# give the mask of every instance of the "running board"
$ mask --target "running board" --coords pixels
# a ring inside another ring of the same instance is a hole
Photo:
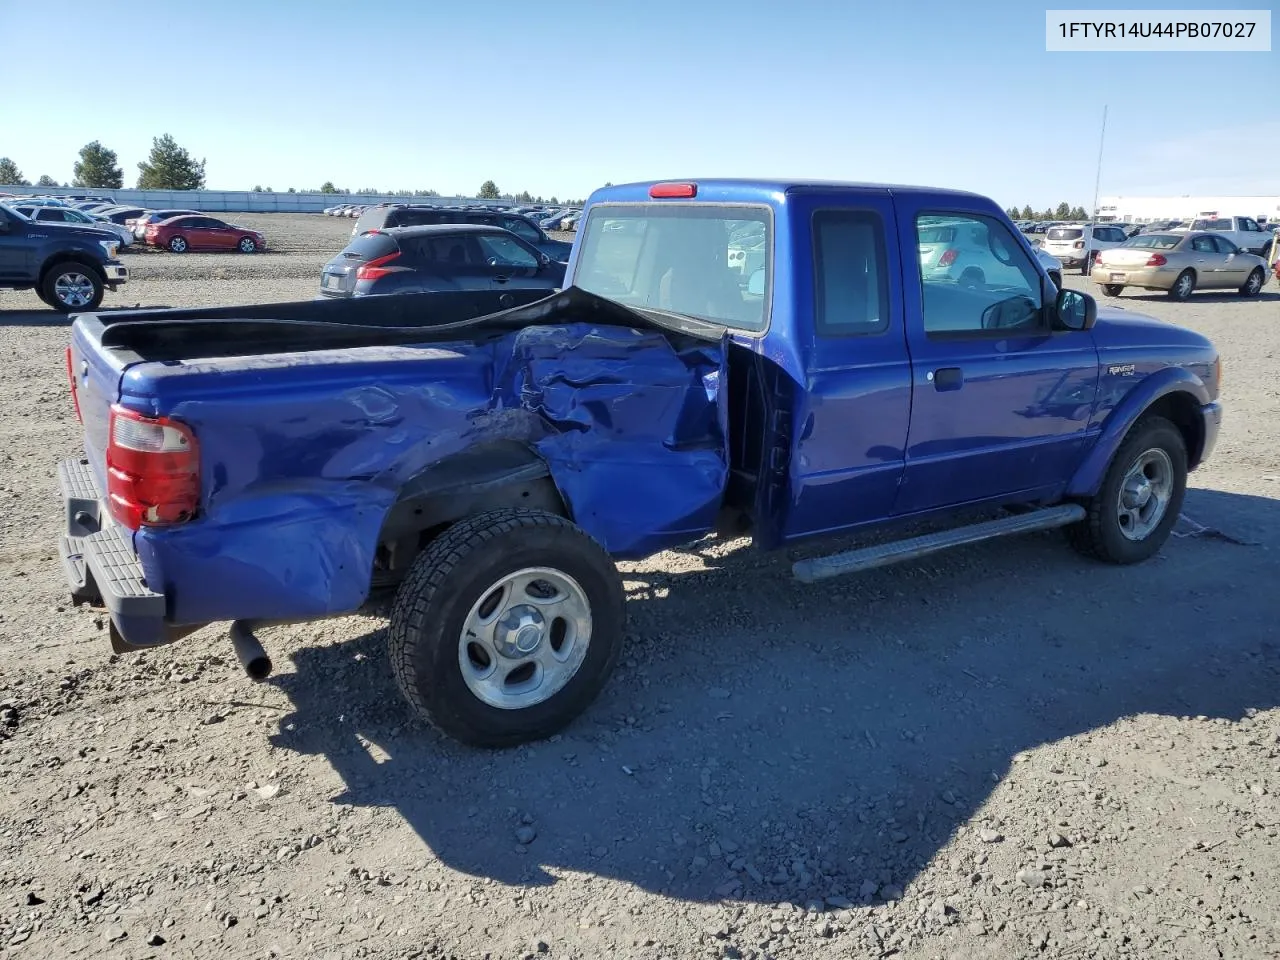
[[[879,544],[842,553],[798,561],[793,566],[793,575],[802,582],[809,583],[847,574],[868,570],[902,561],[915,559],[953,547],[971,544],[999,537],[1063,527],[1083,520],[1087,513],[1079,504],[1062,504],[1054,506],[902,540]]]

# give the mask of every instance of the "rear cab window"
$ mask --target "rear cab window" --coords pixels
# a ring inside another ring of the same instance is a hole
[[[765,205],[696,203],[633,203],[601,204],[593,207],[584,226],[573,283],[585,290],[637,309],[683,315],[748,332],[761,332],[767,327],[772,245],[772,211]]]

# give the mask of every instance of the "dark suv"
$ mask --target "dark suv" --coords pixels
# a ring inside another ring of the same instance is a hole
[[[447,291],[469,291],[503,289],[544,289],[549,293],[562,287],[566,267],[499,226],[441,224],[415,227],[398,227],[361,234],[353,239],[344,250],[324,267],[319,290],[322,296],[339,297]]]
[[[573,244],[549,238],[536,222],[525,216],[479,208],[474,209],[421,206],[380,206],[369,208],[361,214],[353,228],[352,235],[356,237],[371,230],[435,224],[477,224],[500,227],[512,233],[555,261],[567,264]]]

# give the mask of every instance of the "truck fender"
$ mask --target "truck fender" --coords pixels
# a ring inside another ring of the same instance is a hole
[[[80,264],[96,273],[100,280],[105,281],[105,273],[101,266],[89,252],[81,250],[68,250],[54,253],[39,266],[37,288],[42,287],[46,276],[51,269],[61,263],[72,262]]]
[[[379,539],[380,563],[391,572],[403,572],[423,545],[447,525],[467,515],[503,507],[527,507],[570,517],[569,512],[546,462],[536,451],[518,441],[496,441],[471,448],[431,464],[404,481],[383,521]]]
[[[1197,467],[1203,455],[1205,439],[1201,408],[1210,401],[1207,388],[1201,379],[1182,367],[1169,367],[1148,376],[1126,394],[1107,417],[1094,444],[1068,484],[1065,495],[1073,497],[1093,496],[1100,487],[1110,462],[1130,430],[1144,415],[1164,416],[1178,426],[1186,442],[1189,468]]]

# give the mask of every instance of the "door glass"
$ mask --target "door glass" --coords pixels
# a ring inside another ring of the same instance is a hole
[[[1034,264],[999,221],[981,215],[921,214],[915,219],[921,272],[923,321],[925,331],[932,335],[1017,332],[1025,334],[1044,328],[1040,279]]]
[[[1217,249],[1214,243],[1214,237],[1205,235],[1197,237],[1192,240],[1192,247],[1193,251],[1203,253],[1216,253]]]
[[[888,327],[888,308],[883,225],[879,216],[871,211],[829,210],[815,213],[813,225],[815,270],[815,326],[821,336],[844,336],[882,333]]]
[[[494,265],[502,267],[535,268],[539,265],[537,258],[514,240],[506,236],[485,234],[476,236],[486,261],[496,261]]]
[[[1218,253],[1225,255],[1229,255],[1241,252],[1235,244],[1225,237],[1211,237],[1210,239],[1216,247]]]
[[[537,230],[526,221],[518,218],[504,218],[502,224],[503,228],[508,230],[527,242],[535,244],[540,242],[541,238]]]

